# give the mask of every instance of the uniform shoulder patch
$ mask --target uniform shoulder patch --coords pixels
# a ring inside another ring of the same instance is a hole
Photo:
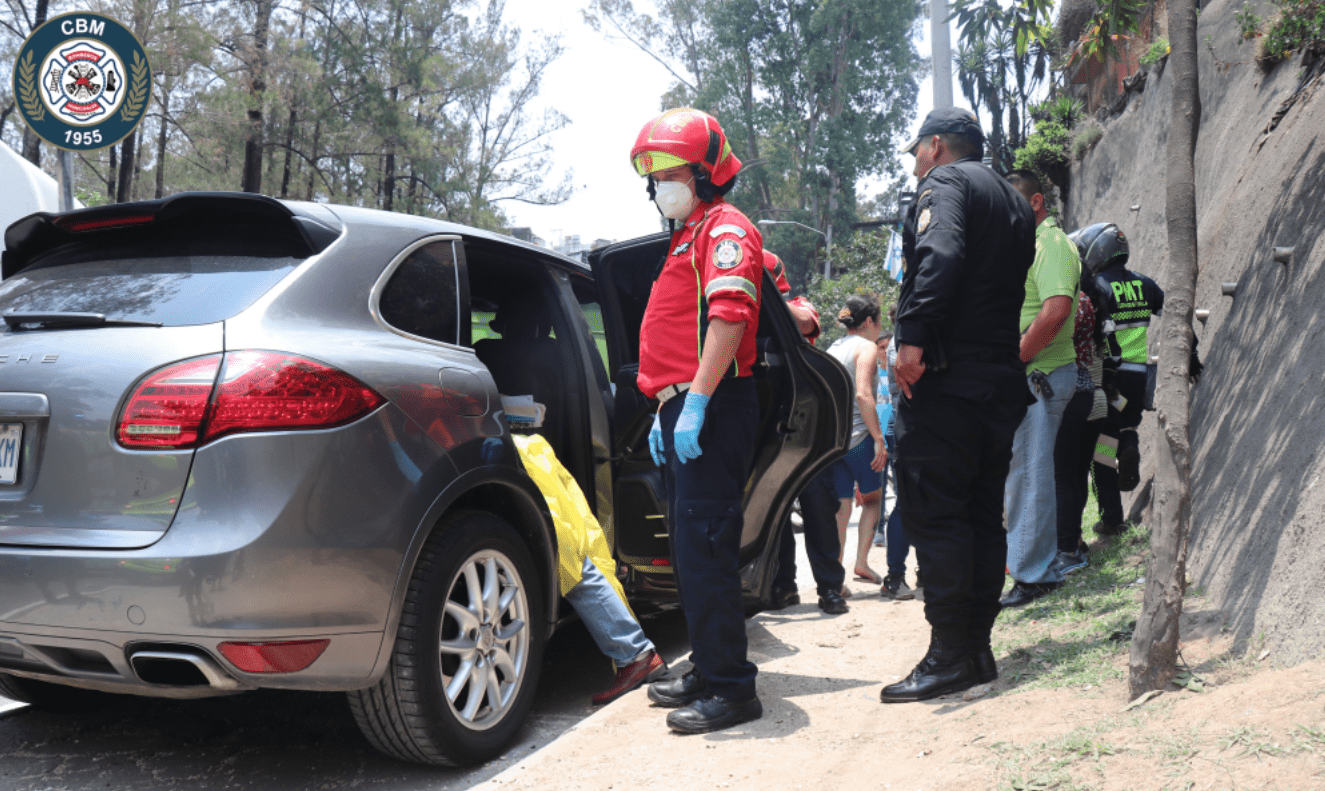
[[[929,226],[932,219],[932,213],[930,208],[926,206],[920,213],[917,220],[917,233],[924,233]]]
[[[735,240],[726,239],[719,242],[713,250],[712,262],[718,269],[730,269],[740,264],[743,258],[743,253],[741,247]]]
[[[732,234],[740,238],[745,238],[747,234],[745,230],[738,225],[730,224],[722,224],[715,227],[709,231],[709,236],[714,239],[724,234]]]

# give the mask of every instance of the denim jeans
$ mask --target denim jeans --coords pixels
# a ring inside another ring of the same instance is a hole
[[[887,547],[886,552],[887,574],[891,576],[904,576],[906,559],[911,549],[911,545],[906,536],[899,511],[900,497],[889,515],[881,510],[881,529],[885,534]],[[889,461],[885,473],[885,481],[891,476],[895,495],[898,491],[895,463],[896,453],[895,418],[890,416],[885,429],[885,444],[889,453]]]
[[[1077,374],[1076,365],[1072,363],[1058,368],[1047,375],[1054,394],[1048,399],[1035,390],[1036,402],[1030,406],[1015,435],[1005,494],[1008,531],[1008,571],[1016,581],[1024,583],[1060,583],[1063,578],[1053,563],[1057,550],[1057,505],[1054,451],[1058,430],[1067,407],[1075,392]]]
[[[581,581],[565,595],[578,614],[601,651],[619,667],[623,667],[654,646],[644,633],[640,625],[604,575],[599,570],[590,558],[585,557]]]

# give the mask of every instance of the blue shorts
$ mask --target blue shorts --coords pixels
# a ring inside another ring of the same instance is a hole
[[[840,500],[853,498],[857,487],[862,495],[878,491],[882,486],[882,473],[873,471],[870,466],[875,454],[873,437],[867,436],[851,449],[844,458],[837,461],[831,469],[835,493]]]

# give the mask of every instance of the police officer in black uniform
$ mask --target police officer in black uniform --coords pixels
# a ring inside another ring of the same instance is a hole
[[[908,152],[916,156],[917,201],[908,211],[903,234],[905,267],[895,330],[898,354],[895,370],[903,395],[896,413],[896,473],[901,521],[925,572],[925,615],[931,626],[930,650],[906,679],[881,690],[884,703],[923,700],[958,691],[998,677],[990,641],[1004,579],[1007,545],[1003,522],[1004,491],[1014,436],[1031,398],[1019,356],[1019,320],[1027,274],[1035,255],[1035,217],[1026,199],[981,160],[985,138],[972,112],[944,107],[928,114]]]

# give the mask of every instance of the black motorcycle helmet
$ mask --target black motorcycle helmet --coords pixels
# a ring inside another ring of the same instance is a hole
[[[1093,276],[1110,268],[1126,265],[1129,255],[1129,247],[1125,236],[1117,226],[1111,223],[1096,223],[1073,232],[1069,237],[1077,246],[1083,269]]]

